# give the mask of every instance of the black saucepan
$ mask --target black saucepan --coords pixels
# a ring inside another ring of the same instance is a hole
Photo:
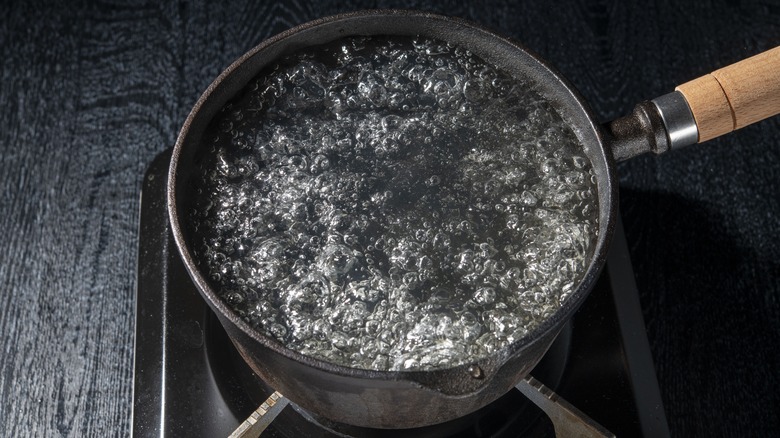
[[[495,400],[509,390],[530,371],[545,353],[563,326],[586,298],[604,264],[615,222],[617,203],[616,161],[647,151],[660,152],[703,139],[710,115],[700,116],[693,101],[687,105],[684,97],[712,94],[693,87],[638,105],[633,114],[602,127],[576,90],[547,64],[528,50],[479,26],[464,21],[426,13],[405,11],[368,11],[329,17],[301,25],[267,40],[237,60],[214,81],[198,101],[186,120],[175,145],[169,173],[168,208],[176,244],[192,279],[225,328],[229,336],[243,357],[264,380],[301,407],[331,420],[353,425],[378,428],[409,428],[439,423],[470,413]],[[301,355],[253,329],[224,304],[199,270],[191,252],[191,237],[183,223],[195,197],[191,182],[196,166],[195,159],[204,131],[218,111],[267,65],[296,50],[353,35],[388,35],[419,36],[443,40],[464,48],[515,77],[527,78],[536,82],[543,95],[573,129],[591,161],[597,176],[599,219],[598,235],[590,264],[579,286],[558,311],[526,337],[477,362],[440,370],[380,372],[349,368]],[[736,111],[726,95],[729,118]],[[728,87],[719,82],[720,89],[728,91]]]

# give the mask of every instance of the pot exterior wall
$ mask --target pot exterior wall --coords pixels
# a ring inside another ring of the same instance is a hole
[[[485,385],[472,393],[461,395],[448,395],[406,378],[403,374],[411,374],[412,380],[418,375],[437,372],[400,373],[394,378],[372,378],[370,371],[358,370],[351,376],[320,369],[286,357],[250,338],[227,317],[217,313],[220,321],[243,358],[264,381],[304,409],[312,413],[340,423],[363,427],[391,429],[415,428],[445,422],[468,414],[496,400],[514,387],[516,383],[529,373],[549,348],[558,332],[551,332],[511,358],[493,375],[485,374],[479,381]],[[468,366],[439,371],[437,378],[452,381],[474,379],[468,371]]]

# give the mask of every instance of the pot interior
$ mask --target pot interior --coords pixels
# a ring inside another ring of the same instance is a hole
[[[169,210],[175,239],[191,276],[213,309],[223,315],[253,339],[292,359],[303,360],[310,365],[349,375],[362,372],[303,357],[255,330],[239,318],[220,299],[194,261],[191,252],[193,237],[183,223],[197,195],[191,181],[198,164],[208,152],[201,147],[206,129],[218,112],[265,68],[284,56],[304,48],[321,45],[349,36],[417,36],[442,40],[468,50],[484,60],[515,77],[529,80],[535,84],[536,91],[543,96],[573,130],[594,168],[597,178],[599,216],[599,232],[588,268],[578,288],[554,315],[546,320],[524,339],[517,341],[491,360],[498,366],[545,334],[556,332],[578,307],[591,288],[604,261],[614,219],[615,186],[613,165],[598,128],[585,104],[571,86],[537,57],[518,45],[483,29],[459,20],[429,14],[399,11],[348,14],[315,21],[287,31],[263,43],[236,61],[204,93],[187,119],[175,146],[169,178]],[[395,378],[402,373],[387,373],[388,378]],[[383,373],[370,373],[372,379]]]

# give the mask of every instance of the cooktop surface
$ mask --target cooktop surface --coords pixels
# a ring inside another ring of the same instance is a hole
[[[148,169],[142,191],[138,269],[133,414],[133,437],[199,437],[227,436],[274,391],[258,378],[241,359],[216,318],[191,282],[173,242],[167,218],[165,190],[170,150],[158,156]],[[562,332],[545,357],[530,374],[570,403],[617,436],[669,436],[622,227],[619,221],[606,268],[586,301]],[[554,436],[552,423],[539,409],[518,391],[513,390],[492,404],[466,417],[440,425],[412,430],[371,430],[336,424],[312,416],[292,404],[285,408],[261,436],[268,437],[332,436],[477,437]]]

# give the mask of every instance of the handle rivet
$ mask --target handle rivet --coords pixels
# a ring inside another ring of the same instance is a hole
[[[471,376],[472,377],[476,379],[482,379],[484,376],[483,370],[477,365],[474,364],[469,366],[467,370],[468,372]]]

